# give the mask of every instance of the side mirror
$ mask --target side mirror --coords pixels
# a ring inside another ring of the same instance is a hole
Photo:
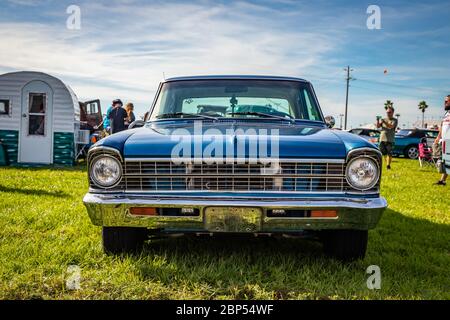
[[[145,125],[145,121],[141,120],[137,120],[133,121],[133,122],[129,124],[128,129],[143,127]]]
[[[326,116],[325,119],[325,121],[327,125],[329,128],[333,128],[335,125],[335,118],[332,116]]]

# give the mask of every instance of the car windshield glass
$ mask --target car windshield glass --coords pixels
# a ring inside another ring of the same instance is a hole
[[[438,131],[427,131],[426,134],[427,137],[430,138],[436,138],[438,135]]]
[[[350,131],[350,132],[357,135],[361,135],[363,131],[362,129],[353,129],[351,130]]]
[[[412,134],[413,131],[411,130],[407,130],[403,129],[399,131],[398,130],[397,135],[402,136],[408,136],[408,135]]]
[[[323,121],[321,113],[312,93],[309,84],[295,81],[267,80],[189,80],[185,81],[176,81],[164,83],[157,98],[151,117],[151,120],[173,118],[180,118],[179,113],[185,118],[191,117],[197,119],[208,118],[198,116],[205,116],[217,118],[262,118],[280,120],[299,119],[317,121]]]

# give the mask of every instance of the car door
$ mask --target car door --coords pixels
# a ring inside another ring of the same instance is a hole
[[[103,116],[102,118],[100,99],[95,99],[97,100],[92,100],[80,103],[80,110],[81,108],[80,117],[80,121],[86,125],[86,129],[90,129],[91,130],[95,127],[99,126],[99,125],[102,121]]]

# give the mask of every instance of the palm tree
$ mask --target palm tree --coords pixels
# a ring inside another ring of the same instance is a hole
[[[428,107],[427,103],[425,101],[421,101],[418,105],[420,111],[421,109],[422,113],[422,128],[424,128],[424,115],[425,111]]]
[[[386,110],[390,107],[392,108],[394,103],[390,100],[386,100],[386,101],[384,105],[384,106]]]

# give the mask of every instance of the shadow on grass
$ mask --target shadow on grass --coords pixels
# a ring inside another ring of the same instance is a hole
[[[247,262],[251,264],[258,264],[273,256],[277,256],[280,260],[278,261],[302,258],[312,260],[322,258],[322,251],[321,244],[317,241],[313,241],[304,239],[272,238],[256,238],[252,236],[223,236],[205,237],[185,236],[183,237],[152,240],[146,245],[142,253],[146,255],[162,255],[169,259],[179,260],[182,261],[187,258],[195,258],[200,264],[204,261],[219,263],[230,257],[240,257]]]
[[[326,297],[342,290],[343,293],[356,292],[367,294],[378,294],[367,289],[365,269],[370,265],[380,265],[385,285],[384,295],[403,297],[435,298],[445,291],[445,279],[450,261],[449,249],[450,237],[450,226],[410,217],[389,209],[385,213],[378,227],[369,233],[369,244],[366,258],[351,264],[342,263],[324,256],[320,242],[300,239],[236,237],[212,237],[202,238],[186,237],[151,240],[140,254],[130,257],[143,279],[161,282],[169,285],[175,282],[205,284],[224,294],[230,294],[230,286],[245,288],[255,284],[275,292],[275,298],[285,298],[290,296],[282,292],[306,292],[315,294],[323,289]],[[324,296],[322,291],[318,297]]]
[[[32,189],[24,189],[7,187],[0,185],[0,192],[17,193],[27,195],[49,196],[55,197],[66,198],[70,197],[72,196],[62,191],[56,191],[54,192],[42,190]]]

